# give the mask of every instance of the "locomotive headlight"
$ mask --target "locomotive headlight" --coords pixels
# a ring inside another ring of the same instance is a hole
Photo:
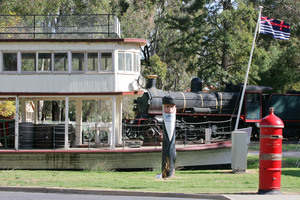
[[[259,122],[256,122],[255,125],[258,129],[259,127]]]

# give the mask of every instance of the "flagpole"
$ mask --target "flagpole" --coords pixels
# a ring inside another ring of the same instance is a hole
[[[259,14],[258,18],[255,32],[253,40],[252,47],[248,64],[247,71],[245,76],[245,80],[244,82],[242,94],[241,96],[239,108],[236,120],[235,129],[234,128],[235,132],[238,128],[239,121],[242,107],[244,97],[247,83],[249,73],[251,64],[252,57],[254,49],[257,33],[258,28],[260,23],[261,11],[262,13],[263,6],[259,6]]]

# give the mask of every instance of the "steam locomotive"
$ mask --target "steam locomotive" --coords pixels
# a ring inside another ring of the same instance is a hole
[[[212,138],[229,138],[237,119],[237,113],[243,86],[228,84],[223,92],[207,92],[202,90],[202,81],[198,78],[191,79],[191,92],[180,92],[164,91],[156,88],[156,76],[148,76],[148,82],[145,93],[140,97],[135,100],[135,104],[136,118],[132,120],[125,120],[124,123],[126,136],[130,138],[142,137],[146,138],[158,136],[162,134],[161,128],[162,122],[162,97],[170,95],[174,97],[177,109],[176,120],[176,135],[177,139],[196,140],[204,138],[206,129],[210,129],[212,133]],[[296,92],[288,94],[264,94],[265,91],[273,90],[267,86],[255,86],[247,85],[241,115],[239,121],[239,128],[252,127],[252,133],[254,137],[258,137],[259,133],[258,124],[264,116],[268,115],[269,111],[269,107],[274,107],[276,115],[282,119],[285,124],[284,136],[291,138],[298,138],[300,134],[300,93]]]

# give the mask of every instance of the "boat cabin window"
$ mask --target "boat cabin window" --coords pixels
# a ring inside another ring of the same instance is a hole
[[[126,71],[133,71],[133,68],[132,55],[131,53],[126,53]]]
[[[96,52],[88,52],[87,55],[87,71],[91,71],[96,72],[98,71],[98,53]]]
[[[119,52],[118,55],[118,70],[127,73],[135,73],[140,71],[140,57],[138,53],[126,52]]]
[[[138,54],[134,54],[133,71],[138,72],[141,70],[139,68],[140,64],[140,58]]]
[[[84,71],[85,67],[83,66],[85,66],[84,62],[85,64],[84,59],[84,53],[72,53],[72,71]]]
[[[124,71],[124,65],[125,67],[124,60],[124,53],[120,52],[118,54],[118,70],[120,71]]]
[[[68,53],[54,53],[54,69],[52,70],[57,71],[68,71]]]
[[[51,71],[51,67],[52,59],[51,53],[37,53],[38,55],[38,71],[43,72],[49,72]]]
[[[3,71],[17,71],[17,53],[3,53]]]
[[[112,52],[56,52],[45,52],[2,52],[2,71],[5,73],[15,72],[24,73],[34,73],[38,72],[41,73],[45,72],[52,73],[62,73],[95,72],[99,73],[104,72],[114,72],[114,60]],[[126,73],[135,73],[140,71],[140,57],[139,53],[135,52],[127,52],[118,52],[118,71]]]
[[[112,58],[112,53],[110,52],[103,52],[105,53],[101,53],[101,60],[100,71],[113,71]]]
[[[31,72],[36,71],[36,53],[21,53],[21,71],[29,71]]]

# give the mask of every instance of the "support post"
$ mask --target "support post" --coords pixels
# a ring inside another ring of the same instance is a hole
[[[16,106],[15,107],[16,111],[15,109],[15,150],[19,150],[19,96],[16,96],[15,101]]]
[[[112,130],[110,140],[110,148],[111,150],[115,149],[115,142],[116,126],[116,98],[117,97],[113,96],[112,101],[113,111],[112,116],[113,114],[112,119]]]
[[[38,116],[39,110],[38,102],[36,99],[34,102],[34,124],[37,124],[38,120]]]
[[[76,99],[76,138],[75,142],[76,146],[80,146],[78,145],[82,144],[82,133],[81,135],[82,131],[82,100],[80,99]]]
[[[116,144],[118,145],[122,144],[122,97],[118,96],[117,98],[116,96]]]
[[[65,133],[64,148],[67,149],[68,149],[68,133],[69,117],[69,97],[66,97],[65,100]]]
[[[22,98],[20,99],[21,107],[21,116],[22,122],[26,122],[27,121],[26,116],[26,102],[24,98]]]

